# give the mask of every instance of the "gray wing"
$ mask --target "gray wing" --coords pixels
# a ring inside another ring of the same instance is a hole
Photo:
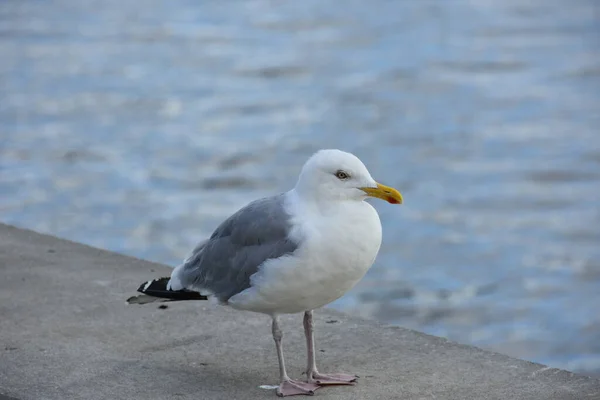
[[[231,216],[219,226],[208,240],[199,244],[179,268],[178,277],[184,287],[208,290],[222,302],[226,302],[230,297],[250,287],[250,278],[266,260],[280,257],[294,252],[299,245],[289,238],[291,226],[290,216],[284,209],[284,194],[254,201]]]

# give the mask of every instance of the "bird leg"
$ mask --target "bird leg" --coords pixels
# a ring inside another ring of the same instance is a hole
[[[315,353],[313,326],[313,311],[305,311],[303,323],[307,347],[307,382],[322,385],[352,385],[359,378],[355,375],[352,375],[340,373],[330,374],[325,374],[319,373],[316,366]]]
[[[273,316],[272,329],[273,338],[275,342],[278,356],[280,377],[280,384],[277,390],[277,395],[281,397],[296,395],[313,395],[315,390],[319,388],[319,385],[309,382],[303,382],[290,379],[286,372],[284,358],[282,348],[282,340],[283,334],[279,326],[277,316]]]

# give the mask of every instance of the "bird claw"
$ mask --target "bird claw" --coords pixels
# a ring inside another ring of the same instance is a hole
[[[353,385],[357,380],[358,376],[354,375],[340,373],[326,374],[316,373],[312,373],[312,379],[309,379],[309,382],[313,382],[319,385]]]
[[[319,385],[313,383],[291,380],[282,381],[277,390],[277,396],[282,397],[297,395],[313,395],[315,390],[319,389]]]

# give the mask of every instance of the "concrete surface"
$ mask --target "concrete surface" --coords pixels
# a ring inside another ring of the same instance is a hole
[[[277,383],[277,362],[268,317],[210,305],[204,302],[172,303],[160,310],[157,304],[127,305],[125,301],[144,279],[169,274],[167,267],[0,224],[0,339],[0,394],[24,400],[31,399],[178,399],[255,399],[276,398],[273,391],[262,389],[258,385]],[[317,312],[316,328],[319,366],[324,371],[356,372],[361,378],[357,386],[324,388],[316,392],[316,399],[538,399],[543,400],[600,399],[600,381],[595,379],[450,342],[444,339],[396,327],[388,327],[327,310]],[[300,314],[284,318],[284,343],[290,376],[299,377],[306,361]]]

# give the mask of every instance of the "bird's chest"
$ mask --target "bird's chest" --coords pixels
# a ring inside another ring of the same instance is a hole
[[[259,272],[252,277],[252,287],[241,299],[239,295],[238,307],[266,313],[296,313],[321,307],[339,298],[359,281],[373,264],[381,243],[381,226],[378,215],[370,205],[364,203],[364,207],[360,207],[352,212],[345,212],[343,219],[333,213],[322,217],[312,224],[303,226],[301,233],[304,239],[296,252],[291,256],[269,261],[264,264]]]
[[[357,213],[347,215],[343,220],[334,218],[338,222],[333,224],[324,219],[321,224],[315,226],[303,250],[302,263],[297,267],[302,269],[303,273],[297,276],[297,282],[304,290],[303,296],[310,301],[315,308],[326,304],[337,299],[354,286],[365,274],[372,265],[380,248],[381,240],[381,226],[378,216],[371,206],[365,203],[368,208],[360,209]]]
[[[306,245],[307,255],[306,269],[311,272],[311,279],[325,280],[342,283],[346,280],[353,281],[360,279],[371,266],[378,252],[381,242],[381,226],[378,218],[375,214],[375,218],[349,218],[343,223],[321,226]]]

